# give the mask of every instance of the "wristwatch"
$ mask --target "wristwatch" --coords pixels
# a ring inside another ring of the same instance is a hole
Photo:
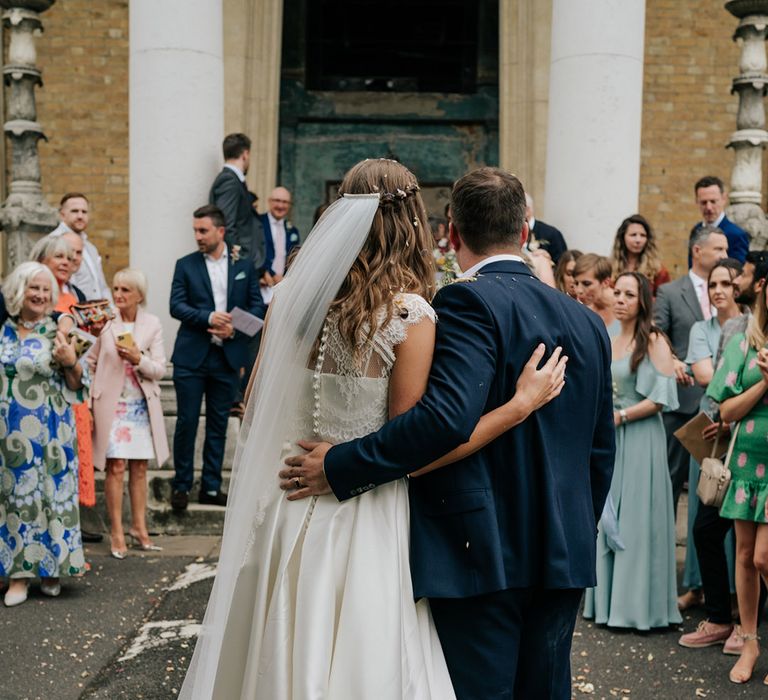
[[[629,421],[627,413],[625,409],[621,409],[619,410],[620,420],[621,424],[625,424]]]

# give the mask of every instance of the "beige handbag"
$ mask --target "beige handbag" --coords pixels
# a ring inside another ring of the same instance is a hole
[[[726,492],[731,481],[731,472],[728,468],[741,422],[737,424],[730,442],[727,454],[724,462],[714,456],[718,445],[723,424],[720,420],[711,456],[701,462],[698,484],[696,492],[702,504],[719,508],[722,504]]]

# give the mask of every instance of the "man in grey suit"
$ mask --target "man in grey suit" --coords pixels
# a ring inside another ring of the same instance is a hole
[[[710,304],[708,294],[708,276],[716,262],[727,257],[728,240],[721,230],[711,226],[704,226],[689,241],[692,265],[687,275],[661,286],[658,291],[654,311],[655,323],[670,339],[676,358],[675,364],[678,383],[679,407],[677,411],[662,414],[667,435],[669,468],[672,483],[675,512],[677,507],[677,502],[688,473],[689,454],[673,434],[679,428],[699,413],[699,403],[704,391],[701,387],[695,386],[684,362],[688,349],[690,329],[695,322],[710,318],[715,312]]]
[[[226,234],[225,241],[231,254],[237,259],[251,258],[255,268],[260,271],[265,259],[265,242],[262,224],[253,206],[256,196],[248,191],[245,179],[250,163],[251,140],[245,134],[235,133],[225,137],[223,144],[224,167],[215,179],[209,194],[209,203],[217,206],[224,213],[226,224]]]

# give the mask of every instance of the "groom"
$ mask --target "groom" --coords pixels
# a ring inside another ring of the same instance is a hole
[[[301,486],[289,499],[332,492],[343,501],[414,471],[468,440],[480,417],[512,397],[517,379],[533,349],[542,341],[551,349],[560,344],[568,357],[567,382],[562,394],[516,427],[468,458],[410,481],[411,521],[411,566],[415,597],[428,597],[457,697],[462,700],[571,698],[570,647],[582,590],[595,584],[596,528],[609,487],[614,461],[614,437],[609,340],[599,316],[533,277],[519,256],[527,235],[524,189],[515,177],[497,168],[481,168],[462,177],[453,187],[451,237],[466,280],[442,288],[433,301],[438,320],[434,359],[426,392],[416,407],[387,423],[376,433],[333,447],[326,443],[304,443],[310,454],[288,458],[281,474],[283,488],[296,479]]]

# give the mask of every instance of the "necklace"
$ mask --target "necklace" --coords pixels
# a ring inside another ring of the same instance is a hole
[[[23,320],[20,316],[18,320],[21,326],[27,330],[32,330],[42,321],[42,317],[32,321]]]

